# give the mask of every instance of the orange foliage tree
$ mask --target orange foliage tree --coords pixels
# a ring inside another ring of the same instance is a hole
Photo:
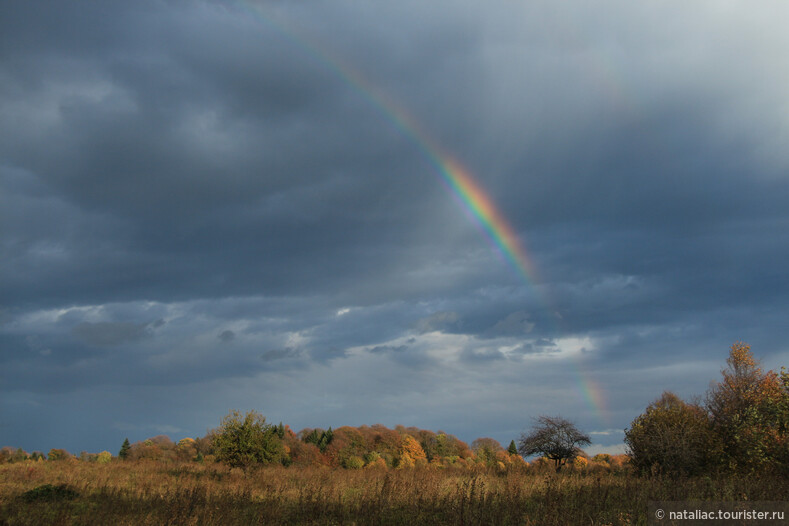
[[[428,461],[425,453],[418,441],[414,437],[409,434],[404,434],[401,439],[399,454],[398,467],[411,467],[415,465],[423,465]]]

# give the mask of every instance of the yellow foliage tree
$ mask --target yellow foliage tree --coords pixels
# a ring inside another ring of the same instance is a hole
[[[398,467],[411,467],[417,464],[422,464],[426,463],[427,459],[425,452],[417,440],[410,435],[405,434],[401,436],[401,441],[399,451],[399,458]]]
[[[577,456],[573,461],[573,466],[576,468],[582,469],[587,467],[589,463],[588,459],[587,458],[582,456]]]
[[[789,468],[786,450],[789,446],[789,380],[783,372],[781,377],[772,371],[762,372],[747,343],[737,342],[731,346],[726,369],[722,370],[722,380],[712,385],[707,397],[707,406],[714,429],[724,445],[724,460],[729,469],[741,471],[759,471],[769,468]]]

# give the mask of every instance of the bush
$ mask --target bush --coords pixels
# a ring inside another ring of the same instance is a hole
[[[711,424],[705,411],[697,405],[686,403],[671,392],[665,392],[660,398],[648,406],[646,412],[635,419],[625,434],[625,442],[629,449],[628,453],[635,468],[643,473],[658,472],[671,476],[698,474],[713,469],[720,457],[721,448],[713,432]]]
[[[277,434],[277,427],[265,424],[265,417],[253,411],[248,412],[243,418],[238,411],[233,411],[224,418],[220,427],[214,432],[213,441],[213,447],[216,458],[232,467],[246,468],[254,464],[267,464],[281,461],[284,454],[284,446]]]
[[[346,469],[360,469],[364,467],[364,461],[361,457],[353,455],[355,456],[351,456],[344,460],[343,465]]]
[[[77,492],[64,484],[56,486],[49,484],[44,484],[28,491],[20,495],[21,500],[28,502],[36,502],[41,501],[50,502],[68,500],[72,500],[80,496]]]

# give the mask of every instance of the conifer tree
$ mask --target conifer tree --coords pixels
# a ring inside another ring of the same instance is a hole
[[[514,440],[512,440],[507,450],[510,455],[517,455],[518,453],[516,444]]]
[[[124,442],[123,442],[120,450],[118,456],[120,459],[125,460],[128,456],[128,454],[131,448],[128,438],[125,438]]]

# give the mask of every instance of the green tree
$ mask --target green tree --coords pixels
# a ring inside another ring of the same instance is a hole
[[[625,442],[628,448],[628,455],[634,467],[644,474],[656,472],[671,476],[694,475],[711,470],[719,463],[721,450],[720,443],[714,433],[707,414],[700,405],[687,403],[671,392],[664,392],[662,396],[647,407],[646,412],[636,418],[625,432]]]
[[[515,442],[516,441],[512,440],[507,450],[507,452],[511,455],[517,455],[518,453],[517,447]]]
[[[233,467],[247,468],[254,464],[267,464],[281,461],[284,456],[284,445],[277,435],[277,427],[265,423],[265,417],[254,411],[250,411],[243,417],[238,411],[234,410],[224,417],[219,428],[214,431],[213,442],[213,448],[217,459]]]
[[[128,438],[125,438],[124,442],[123,442],[119,452],[118,457],[122,460],[126,460],[128,456],[131,446],[129,441]]]
[[[531,433],[522,435],[518,450],[525,457],[540,454],[553,461],[557,472],[569,461],[574,459],[582,452],[579,446],[592,444],[589,436],[580,432],[572,422],[560,417],[540,416],[537,420],[537,424]]]
[[[317,445],[322,453],[324,452],[329,444],[331,443],[334,437],[334,433],[330,426],[326,431],[322,433],[320,438],[317,443]]]

